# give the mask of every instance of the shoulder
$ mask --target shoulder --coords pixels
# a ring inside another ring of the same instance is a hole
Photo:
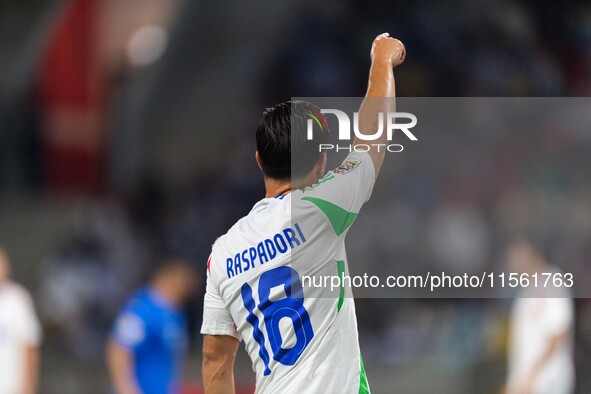
[[[129,298],[123,307],[121,312],[121,316],[133,315],[142,320],[147,320],[152,313],[154,305],[147,293],[147,289],[140,289],[133,294]]]
[[[112,337],[125,347],[132,348],[139,343],[144,340],[148,331],[147,327],[151,325],[153,313],[153,307],[150,303],[144,288],[131,295],[119,313],[113,327]]]
[[[275,198],[265,198],[256,203],[247,215],[238,220],[226,233],[218,238],[212,246],[212,251],[208,263],[210,277],[215,278],[218,274],[225,278],[227,271],[227,264],[230,259],[234,259],[238,253],[242,253],[254,247],[262,241],[277,233],[289,225],[293,218],[292,213],[292,193],[283,196]],[[217,279],[213,281],[217,284]]]
[[[312,195],[325,192],[334,188],[340,188],[344,187],[349,188],[356,186],[358,187],[365,183],[373,186],[375,179],[375,170],[370,156],[365,152],[353,152],[347,156],[341,164],[328,172],[314,184],[301,190],[301,192],[304,196],[308,195]]]
[[[256,203],[248,214],[244,216],[237,221],[229,228],[227,232],[216,239],[212,246],[212,251],[210,259],[214,261],[232,252],[240,244],[247,242],[252,237],[266,227],[265,224],[269,224],[269,221],[276,220],[281,214],[280,210],[284,209],[289,216],[289,203],[287,199],[278,200],[270,199],[263,199]]]
[[[19,284],[15,282],[10,282],[3,285],[1,290],[0,295],[14,305],[18,305],[20,307],[32,307],[32,299],[30,294],[26,288]]]

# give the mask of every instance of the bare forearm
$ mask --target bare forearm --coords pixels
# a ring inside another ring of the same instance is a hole
[[[376,178],[380,170],[385,154],[385,146],[388,142],[388,134],[386,130],[388,121],[388,112],[395,112],[395,101],[396,89],[393,69],[404,61],[405,55],[405,47],[399,40],[389,37],[387,33],[377,36],[372,45],[371,56],[372,61],[369,74],[368,87],[365,98],[359,110],[359,133],[369,137],[364,139],[356,136],[354,145],[363,144],[371,146],[368,152],[374,165]],[[381,119],[381,132],[379,132],[380,126]]]
[[[33,394],[37,392],[39,373],[39,348],[35,346],[29,346],[26,350],[26,380],[24,384],[24,393],[29,394]]]
[[[226,363],[211,362],[206,360],[203,364],[203,374],[205,394],[235,394],[235,385],[233,371],[233,362],[230,366]]]
[[[368,87],[365,98],[359,110],[359,127],[361,132],[365,134],[373,134],[377,131],[380,113],[384,114],[395,110],[394,101],[387,98],[395,98],[395,82],[392,64],[389,60],[377,60],[372,63],[369,74]],[[387,135],[384,131],[381,136],[372,143],[378,144],[387,142]],[[355,138],[355,144],[365,143],[358,138]]]
[[[116,343],[110,342],[107,347],[107,361],[109,373],[114,390],[116,394],[141,394],[141,391],[134,378],[133,357],[129,352],[124,349],[120,348]]]
[[[372,62],[370,69],[367,93],[366,92],[366,97],[379,97],[377,98],[395,97],[395,84],[392,61],[385,60],[379,60]]]
[[[205,335],[203,346],[203,366],[202,370],[205,392],[205,394],[234,394],[235,390],[234,378],[233,373],[235,357],[239,342],[236,338],[229,336],[225,336]]]

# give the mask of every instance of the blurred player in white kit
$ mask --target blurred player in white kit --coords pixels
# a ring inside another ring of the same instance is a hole
[[[514,302],[511,318],[511,327],[508,380],[506,394],[569,394],[574,392],[574,383],[575,377],[573,340],[574,308],[570,289],[563,287],[539,287],[522,288]],[[557,269],[549,264],[539,250],[528,239],[520,239],[511,244],[507,253],[507,262],[510,271],[527,274],[558,273]]]
[[[0,246],[0,394],[32,394],[37,392],[39,364],[39,348],[41,337],[41,331],[29,293],[21,286],[10,280],[10,266],[7,254]]]

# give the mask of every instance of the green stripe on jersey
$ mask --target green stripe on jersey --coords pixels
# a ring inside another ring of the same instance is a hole
[[[361,354],[359,355],[360,359],[360,379],[359,394],[370,394],[370,391],[368,382]]]
[[[347,230],[355,220],[358,214],[356,213],[350,212],[332,203],[322,199],[313,197],[303,197],[302,199],[313,203],[327,216],[337,236],[339,236]]]
[[[337,269],[339,278],[341,282],[340,285],[339,296],[337,312],[341,310],[344,300],[344,296],[345,290],[343,282],[343,277],[345,270],[345,262],[341,260],[342,261],[337,261]]]

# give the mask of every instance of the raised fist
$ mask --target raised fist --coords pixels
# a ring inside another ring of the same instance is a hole
[[[397,39],[389,37],[389,33],[382,33],[375,38],[372,45],[371,54],[370,54],[372,62],[389,62],[393,68],[403,63],[406,52],[403,43]]]

